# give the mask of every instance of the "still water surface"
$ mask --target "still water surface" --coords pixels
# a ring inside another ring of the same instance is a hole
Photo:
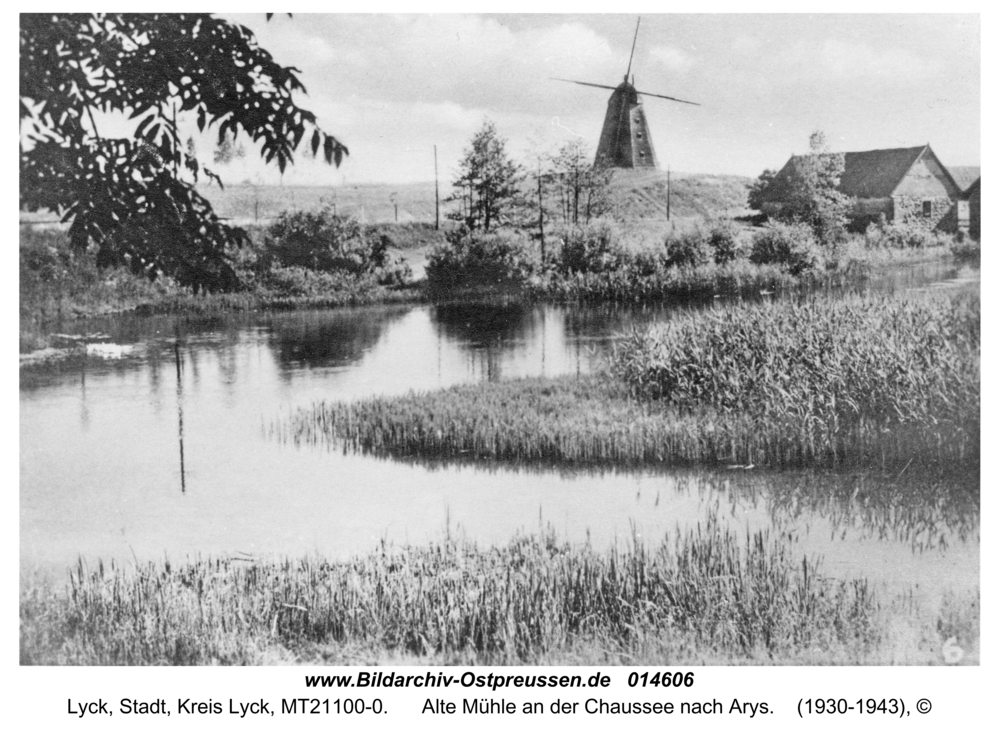
[[[825,572],[935,594],[979,584],[978,487],[943,486],[910,474],[901,478],[745,471],[675,472],[558,471],[460,465],[430,466],[348,454],[319,446],[295,447],[269,438],[267,426],[296,409],[324,399],[346,399],[520,376],[582,374],[600,367],[618,333],[671,316],[670,308],[574,308],[552,305],[428,305],[208,318],[118,318],[78,325],[81,330],[106,332],[115,346],[94,346],[87,355],[55,364],[21,370],[21,567],[59,573],[78,558],[126,561],[228,554],[347,556],[372,550],[381,541],[423,543],[459,533],[482,544],[506,543],[516,532],[552,527],[560,537],[601,547],[639,537],[651,543],[716,513],[741,531],[763,529],[791,536],[802,554],[823,556]],[[937,267],[902,270],[885,288],[978,287],[978,273]]]

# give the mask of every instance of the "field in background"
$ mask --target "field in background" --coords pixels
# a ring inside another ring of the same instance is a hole
[[[337,186],[279,186],[229,185],[221,191],[217,186],[201,187],[200,192],[210,200],[219,215],[239,223],[268,222],[285,210],[315,210],[328,203],[335,207],[337,214],[350,216],[367,223],[433,223],[435,218],[435,195],[433,182],[408,184],[372,184]],[[671,177],[671,218],[683,219],[737,216],[746,213],[746,193],[750,178],[731,176],[673,173]],[[666,220],[667,174],[661,172],[617,174],[611,185],[615,219]],[[442,183],[440,189],[442,223],[456,205],[443,201],[451,192],[451,187]]]

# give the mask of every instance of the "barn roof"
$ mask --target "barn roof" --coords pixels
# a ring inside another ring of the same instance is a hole
[[[860,198],[883,198],[891,196],[896,187],[928,146],[853,152],[844,153],[845,162],[844,171],[841,177],[839,190],[848,196]]]
[[[926,152],[938,160],[928,144],[920,147],[875,150],[844,153],[844,169],[838,189],[847,196],[859,198],[889,198],[917,160]],[[765,193],[764,199],[772,201],[784,201],[789,191],[789,177],[795,169],[797,162],[809,156],[792,156],[772,181]],[[952,176],[942,165],[945,175]],[[960,191],[962,186],[955,184]]]

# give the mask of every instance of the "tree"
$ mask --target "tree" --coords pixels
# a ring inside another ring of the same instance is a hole
[[[474,136],[459,165],[459,176],[452,182],[455,192],[446,201],[458,201],[461,205],[459,211],[448,214],[448,218],[463,222],[470,231],[481,229],[485,232],[512,221],[514,215],[523,204],[520,188],[524,175],[519,165],[510,159],[506,151],[506,140],[497,133],[494,123],[485,119],[482,128]]]
[[[245,148],[242,143],[237,142],[234,134],[228,133],[218,140],[216,148],[213,154],[213,162],[218,163],[227,164],[231,163],[233,159],[241,159],[245,157]]]
[[[165,273],[196,289],[229,289],[237,284],[225,250],[246,241],[245,231],[221,222],[194,186],[201,174],[222,184],[181,142],[177,115],[195,120],[200,130],[217,127],[220,143],[229,134],[245,133],[259,148],[263,158],[284,170],[305,138],[314,153],[322,147],[326,161],[339,165],[348,148],[319,127],[313,114],[294,103],[293,92],[305,91],[294,68],[281,66],[259,45],[250,29],[204,14],[47,14],[20,15],[20,204],[28,210],[51,209],[70,222],[70,241],[79,249],[96,244],[99,265],[124,264],[152,278]],[[130,119],[135,132],[117,137],[109,134],[114,117]]]
[[[788,221],[801,221],[811,226],[817,238],[823,243],[827,244],[841,237],[846,226],[850,200],[839,189],[840,179],[844,171],[845,160],[843,153],[833,153],[828,150],[824,133],[817,131],[810,136],[810,154],[793,157],[788,168],[787,184],[788,196],[779,218]]]
[[[577,138],[564,144],[557,153],[549,158],[545,177],[548,184],[550,196],[554,197],[560,205],[560,212],[565,223],[578,224],[581,220],[588,224],[592,218],[600,216],[609,209],[609,188],[612,172],[610,168],[593,166],[591,162],[593,157],[583,139]]]
[[[763,194],[777,174],[776,170],[770,169],[765,169],[759,177],[748,186],[748,207],[759,211],[763,208],[764,202]]]

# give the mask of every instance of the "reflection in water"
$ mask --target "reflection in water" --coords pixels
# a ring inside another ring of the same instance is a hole
[[[179,454],[181,485],[182,493],[186,493],[186,483],[184,459],[184,436],[183,403],[182,361],[181,363],[179,327],[178,330],[178,335],[174,345],[176,366],[177,386],[178,432]]]
[[[270,322],[270,341],[279,364],[287,370],[351,364],[356,362],[379,341],[387,326],[404,316],[406,309],[373,308],[364,311],[342,310],[323,312],[305,312],[292,314]]]

